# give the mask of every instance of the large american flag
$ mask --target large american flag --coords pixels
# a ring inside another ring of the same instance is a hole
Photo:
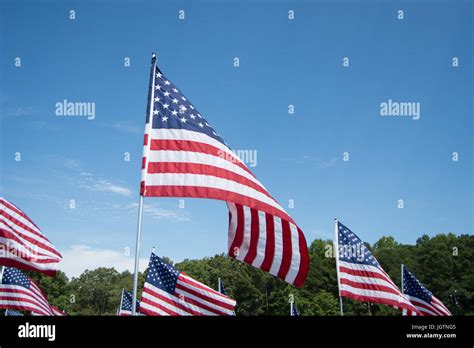
[[[36,284],[36,283],[25,275],[20,270],[10,267],[4,267],[0,272],[0,308],[13,309],[29,311],[39,314],[39,315],[52,316],[56,315],[48,302],[46,295],[43,292]]]
[[[132,303],[133,295],[130,291],[122,290],[120,306],[118,313],[119,316],[128,316],[132,315]],[[137,314],[139,312],[140,302],[138,299],[136,302],[136,310]]]
[[[20,209],[5,199],[0,197],[0,265],[2,265],[37,271],[50,276],[55,276],[58,264],[62,259],[61,255],[50,242],[41,232],[38,226]]]
[[[152,253],[147,271],[147,275],[141,300],[140,307],[140,312],[147,315],[194,316],[229,316],[234,315],[234,310],[236,302],[232,299],[195,280],[172,266],[166,263],[159,257]]]
[[[340,296],[348,297],[359,301],[383,304],[401,309],[405,309],[409,311],[413,314],[419,314],[417,310],[409,300],[405,298],[399,289],[393,282],[388,275],[382,268],[378,262],[359,237],[338,221],[336,221],[336,228],[335,232],[338,243],[337,256],[339,291]]]
[[[402,284],[403,293],[422,314],[428,316],[450,316],[452,315],[448,308],[425,287],[414,276],[403,264],[402,269],[403,274],[402,279],[403,283]],[[406,312],[411,315],[409,311],[403,311]]]
[[[301,287],[307,275],[309,260],[306,242],[304,235],[298,226],[236,155],[211,125],[172,82],[166,78],[156,64],[156,58],[153,56],[148,97],[148,110],[145,131],[142,163],[141,196],[165,196],[207,198],[227,201],[230,219],[228,246],[230,256],[275,275],[296,286]]]

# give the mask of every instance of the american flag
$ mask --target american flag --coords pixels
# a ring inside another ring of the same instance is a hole
[[[219,287],[218,291],[222,294],[224,295],[228,295],[224,285],[224,283],[220,278],[219,280],[218,287]]]
[[[34,312],[41,315],[51,316],[55,315],[48,301],[46,296],[40,288],[36,285],[34,281],[30,279],[17,269],[9,267],[3,267],[3,271],[0,274],[0,308],[14,309]]]
[[[24,316],[23,313],[22,313],[19,311],[8,309],[6,309],[5,312],[5,316]]]
[[[17,207],[5,199],[0,197],[0,265],[15,267],[28,270],[34,270],[50,276],[55,276],[58,263],[63,259],[61,255],[50,242],[41,232],[38,226],[22,211]]]
[[[141,196],[161,196],[207,198],[227,201],[230,218],[228,242],[229,255],[253,266],[264,270],[298,287],[302,286],[308,271],[309,259],[305,237],[298,226],[236,155],[211,125],[172,82],[166,78],[156,64],[156,56],[152,60],[148,100],[148,113],[145,129],[142,165]]]
[[[131,292],[124,290],[122,290],[120,307],[118,313],[119,316],[128,316],[132,315],[132,300],[133,296]],[[139,312],[140,302],[138,299],[136,302],[136,310],[137,314]]]
[[[68,316],[68,315],[64,310],[60,310],[58,307],[51,305],[51,309],[53,313],[54,316]]]
[[[452,315],[448,308],[425,287],[414,276],[403,264],[402,269],[403,274],[402,279],[402,285],[403,293],[422,314],[426,316],[450,316]]]
[[[300,315],[297,308],[296,304],[292,303],[291,306],[291,316],[300,316]]]
[[[410,311],[414,314],[419,313],[411,302],[404,296],[362,241],[356,235],[340,222],[336,221],[335,233],[338,241],[337,258],[339,289],[340,296],[348,297],[359,301],[383,304]]]
[[[236,302],[232,299],[195,280],[172,266],[166,263],[159,257],[152,253],[147,271],[147,275],[141,300],[140,308],[140,312],[147,315],[196,316],[210,316],[217,315],[221,316],[234,315],[234,310]]]

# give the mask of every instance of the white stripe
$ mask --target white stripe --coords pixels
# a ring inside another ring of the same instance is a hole
[[[217,311],[222,312],[225,314],[220,314],[212,312],[198,305],[196,305],[192,304],[198,308],[199,308],[199,311],[204,314],[210,316],[228,315],[232,315],[233,311],[224,308],[207,301],[201,298],[182,289],[180,289],[176,288],[176,293],[184,296],[184,300],[188,298],[197,302],[205,306],[215,309]],[[184,287],[186,284],[181,283]],[[188,288],[187,285],[186,288]]]
[[[57,257],[53,258],[50,256],[44,255],[38,251],[40,250],[44,250],[25,241],[25,244],[20,243],[13,239],[2,237],[2,232],[0,229],[0,257],[6,257],[6,255],[10,255],[13,257],[20,255],[24,256],[26,258],[32,258],[33,260],[29,262],[34,262],[38,260],[49,260],[53,263],[57,263],[58,261]],[[24,245],[28,243],[30,245]]]
[[[236,158],[236,160],[244,164],[241,159],[234,155],[230,149],[227,146],[213,138],[210,137],[205,134],[198,132],[188,130],[180,129],[151,129],[149,134],[153,139],[166,140],[185,140],[199,142],[213,146],[224,152],[228,155],[230,155]]]
[[[0,221],[2,226],[5,226],[5,228],[11,231],[11,228],[4,223],[6,223],[14,226],[15,229],[20,233],[42,244],[55,250],[54,246],[47,240],[27,230],[26,230],[15,224],[2,215],[0,215]],[[52,257],[60,259],[59,256],[45,249],[44,250],[41,246],[37,246],[48,255],[51,255]],[[25,238],[20,235],[19,235],[13,231],[12,232],[20,239],[24,239]],[[30,243],[32,242],[27,242]]]
[[[299,247],[299,234],[297,228],[293,223],[289,223],[291,235],[291,239],[292,247],[291,249],[292,253],[290,268],[286,277],[285,276],[285,281],[291,284],[295,282],[294,281],[299,272],[301,257]]]
[[[145,309],[147,309],[153,313],[154,313],[158,315],[165,316],[169,316],[169,314],[162,310],[158,308],[148,304],[147,303],[143,303],[143,306],[140,307],[140,310]],[[147,313],[148,315],[150,314],[148,313]],[[155,301],[156,303],[156,298]]]
[[[242,261],[243,261],[247,254],[249,250],[251,238],[251,210],[250,208],[246,206],[242,206],[243,208],[243,212],[244,220],[239,222],[244,224],[243,234],[243,238],[242,243],[239,248],[239,252],[236,258]]]
[[[204,284],[197,281],[191,278],[182,272],[179,276],[186,280],[191,282],[192,284],[186,283],[178,278],[179,284],[207,296],[219,301],[224,302],[232,306],[236,306],[236,301],[225,295],[218,292]],[[195,284],[204,287],[204,289],[198,288]]]
[[[266,214],[262,211],[258,211],[259,226],[258,231],[257,252],[256,256],[253,262],[252,261],[252,266],[257,267],[255,268],[260,268],[264,260],[266,247]]]
[[[431,314],[438,316],[441,316],[443,312],[439,311],[439,309],[435,305],[428,303],[425,301],[417,297],[412,296],[405,294],[406,297],[419,309],[425,311],[427,311],[426,309],[422,307],[417,305],[417,303],[421,304],[429,308],[431,308],[431,310],[428,310]]]
[[[43,311],[48,312],[52,311],[51,310],[49,304],[44,302],[44,300],[40,299],[36,296],[34,294],[32,291],[27,291],[29,290],[22,287],[21,287],[9,285],[2,285],[2,288],[7,289],[20,289],[28,292],[28,294],[21,293],[17,292],[5,292],[0,289],[0,295],[5,296],[6,296],[18,299],[28,299],[32,301],[37,304],[38,307],[43,308]]]
[[[389,276],[383,270],[378,267],[371,265],[350,263],[345,261],[339,260],[339,266],[355,270],[371,272],[377,273],[383,276],[387,281],[391,282],[394,287],[398,288],[393,282]]]
[[[40,271],[56,271],[59,264],[55,263],[48,263],[44,264],[31,262],[18,257],[14,258],[15,257],[9,257],[8,259],[30,266]]]
[[[370,284],[384,286],[393,289],[394,291],[401,292],[398,288],[393,286],[393,284],[385,279],[381,279],[372,277],[359,276],[350,274],[343,271],[340,271],[340,278],[343,279],[347,279],[354,282],[364,284]]]
[[[269,273],[277,276],[282,262],[283,254],[283,250],[282,227],[282,223],[280,217],[273,216],[274,226],[274,237],[275,243],[274,241],[275,247],[274,258],[273,258],[271,267]]]
[[[266,191],[262,184],[252,175],[241,167],[221,157],[204,153],[188,151],[158,150],[150,150],[148,161],[150,163],[171,162],[184,163],[203,164],[213,166],[222,169],[227,170],[244,177],[256,184]]]
[[[9,300],[10,301],[4,300],[0,300],[0,307],[6,306],[7,305],[29,307],[33,310],[34,310],[41,313],[41,314],[48,315],[50,314],[40,307],[37,306],[37,305],[30,303],[23,302],[19,301]],[[18,309],[21,310],[25,310],[23,309]]]
[[[441,311],[445,313],[447,316],[451,316],[452,314],[449,310],[439,299],[432,295],[432,299],[433,305]]]
[[[22,223],[33,230],[40,234],[41,234],[41,231],[33,224],[27,219],[20,215],[16,212],[3,203],[4,201],[2,199],[0,202],[4,212]],[[22,210],[15,206],[16,209],[17,209],[26,215],[25,213],[21,211]],[[14,205],[10,203],[7,201],[5,201],[6,202],[13,206],[14,206]],[[44,236],[45,241],[48,241]],[[12,222],[12,223],[16,225],[17,224]]]
[[[410,305],[409,301],[401,295],[397,295],[392,293],[381,291],[365,289],[356,288],[351,286],[347,284],[340,284],[341,290],[344,290],[356,295],[362,296],[366,296],[371,297],[383,299],[389,299],[397,302],[401,305]]]
[[[144,291],[143,291],[142,295],[142,299],[147,299],[151,301],[159,304],[163,307],[174,312],[178,315],[187,316],[192,314],[177,307],[172,304],[166,302]],[[164,291],[153,286],[146,282],[145,287],[158,293],[164,297],[168,298],[174,302],[178,302],[180,300]],[[158,308],[146,303],[141,300],[140,308],[146,308],[151,306],[155,312]],[[169,313],[164,315],[170,315]]]
[[[230,213],[230,219],[228,233],[228,247],[229,253],[233,256],[235,256],[234,251],[229,249],[234,241],[235,236],[237,227],[237,212],[236,205],[232,203],[228,202],[226,202]]]
[[[169,299],[185,308],[184,310],[169,304],[163,301],[156,298],[153,299],[152,295],[149,295],[150,300],[151,298],[154,302],[158,302],[164,306],[176,312],[178,311],[181,315],[186,315],[181,313],[187,313],[189,315],[194,315],[187,311],[192,311],[206,315],[215,315],[199,307],[185,301],[185,298],[182,300],[174,295],[172,295],[167,292],[155,287],[149,283],[146,283],[146,287],[160,294],[160,295]],[[143,296],[141,297],[148,298]]]
[[[268,196],[248,186],[226,179],[208,175],[181,173],[160,173],[156,174],[148,174],[146,180],[146,186],[194,186],[214,188],[228,191],[254,199],[272,206],[286,215],[286,213],[278,203]]]

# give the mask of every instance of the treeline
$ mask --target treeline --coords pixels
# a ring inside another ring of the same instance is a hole
[[[332,255],[332,241],[318,239],[313,241],[309,249],[310,257],[310,271],[304,286],[299,290],[264,272],[227,257],[223,254],[198,260],[185,260],[174,265],[180,270],[216,289],[218,278],[222,279],[229,295],[238,301],[237,315],[289,315],[289,299],[292,294],[301,315],[339,315],[335,261]],[[441,234],[431,238],[425,235],[418,239],[415,246],[397,243],[393,237],[383,237],[373,245],[367,245],[372,252],[397,285],[400,285],[400,263],[405,264],[416,277],[442,301],[454,315],[474,315],[474,236],[468,235]],[[34,272],[28,274],[37,281],[47,294],[51,303],[73,315],[115,315],[119,302],[122,288],[132,290],[132,274],[127,271],[120,273],[113,268],[104,267],[93,270],[87,270],[78,277],[70,280],[61,271],[55,279],[42,276]],[[354,301],[344,298],[345,315],[400,315],[400,311],[383,306]],[[143,288],[145,274],[139,274],[139,289]]]

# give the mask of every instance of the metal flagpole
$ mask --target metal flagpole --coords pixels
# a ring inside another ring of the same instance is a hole
[[[136,305],[137,293],[138,275],[139,266],[140,246],[141,231],[142,225],[143,207],[143,203],[144,197],[140,193],[138,218],[136,239],[135,258],[134,272],[133,287],[132,310],[132,316],[136,315]],[[156,54],[152,52],[152,58],[151,63],[149,93],[148,118],[145,129],[145,133],[148,134],[151,127],[153,111],[154,99],[155,72],[156,64]],[[148,153],[149,147],[149,143],[146,148]],[[147,167],[145,167],[144,169],[146,174]],[[147,153],[144,153],[145,157],[147,158]]]
[[[218,292],[221,293],[222,293],[221,288],[221,279],[222,278],[218,277]]]
[[[124,289],[122,289],[120,303],[119,308],[117,312],[117,315],[118,317],[122,308],[123,301]]]
[[[293,301],[290,301],[290,316],[293,316]]]
[[[340,285],[339,264],[339,253],[338,232],[338,220],[334,219],[335,224],[334,231],[334,243],[333,241],[334,246],[334,250],[336,259],[337,277],[338,285],[339,297],[340,311],[340,315],[343,316],[343,302],[340,289]]]
[[[2,283],[4,270],[5,266],[2,266],[0,272],[0,283]]]
[[[404,272],[403,268],[404,270],[404,266],[405,265],[401,264],[401,290],[402,296],[404,293]],[[407,310],[405,309],[402,310],[402,314],[404,317],[407,313]]]

